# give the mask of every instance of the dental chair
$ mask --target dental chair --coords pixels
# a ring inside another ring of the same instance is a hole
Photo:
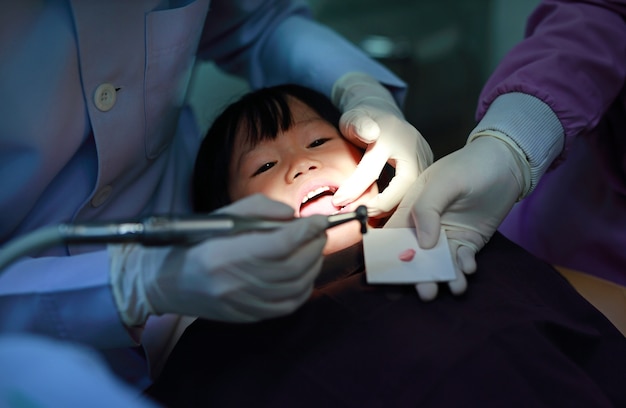
[[[626,336],[626,287],[614,283],[591,275],[584,272],[578,271],[555,265],[560,274],[565,277],[584,298],[605,315],[622,334]]]

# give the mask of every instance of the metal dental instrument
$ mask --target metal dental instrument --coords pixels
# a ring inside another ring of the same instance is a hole
[[[0,271],[21,256],[56,245],[66,244],[125,243],[135,242],[148,246],[179,245],[190,245],[206,239],[245,232],[274,230],[293,220],[281,221],[225,214],[196,215],[185,217],[151,216],[139,221],[78,223],[63,224],[44,228],[10,242],[0,249]],[[331,215],[327,217],[328,223],[327,229],[355,220],[361,222],[361,233],[367,232],[367,210],[365,206],[360,206],[353,212]]]
[[[358,220],[361,224],[361,233],[364,234],[367,232],[367,223],[368,217],[367,208],[364,205],[358,206],[354,212],[339,214],[332,215],[328,216],[329,225],[327,229],[344,223],[350,221],[354,220]]]
[[[210,238],[246,232],[273,230],[282,227],[293,220],[282,221],[240,216],[225,213],[221,214],[195,215],[187,217],[169,217],[151,216],[139,222],[107,223],[63,224],[58,227],[65,243],[114,243],[135,242],[153,246],[179,244],[192,244]],[[367,227],[367,210],[365,206],[360,206],[353,212],[331,215],[327,217],[328,221],[327,229],[350,221],[357,220],[361,222],[361,232],[365,234]]]

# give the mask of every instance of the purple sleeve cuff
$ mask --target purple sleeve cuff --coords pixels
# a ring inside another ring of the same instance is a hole
[[[556,115],[549,106],[536,97],[526,94],[516,92],[501,95],[494,100],[482,119],[469,135],[491,130],[503,133],[516,143],[524,153],[530,166],[531,185],[530,190],[532,191],[542,176],[561,152],[564,146],[564,129]]]

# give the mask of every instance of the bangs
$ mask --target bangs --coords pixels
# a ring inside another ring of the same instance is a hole
[[[288,96],[284,93],[277,90],[272,89],[267,92],[258,92],[247,95],[238,102],[242,104],[235,134],[240,134],[244,136],[243,142],[253,148],[263,141],[276,139],[279,134],[288,131],[293,124],[293,116],[287,100]]]

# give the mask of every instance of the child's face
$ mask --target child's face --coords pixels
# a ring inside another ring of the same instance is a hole
[[[275,140],[263,141],[253,149],[248,145],[242,143],[243,137],[238,135],[229,170],[229,196],[234,201],[255,193],[261,193],[277,201],[281,201],[294,208],[296,217],[301,217],[317,214],[329,215],[334,213],[354,211],[358,205],[364,204],[378,193],[377,183],[372,184],[364,194],[352,203],[343,208],[333,206],[331,202],[332,195],[345,180],[353,174],[362,156],[362,152],[342,137],[336,128],[324,120],[314,111],[297,99],[289,98],[289,103],[293,113],[294,124],[287,132],[279,134]],[[361,238],[358,223],[353,222],[328,230],[328,242],[323,253],[331,253],[358,242]]]

